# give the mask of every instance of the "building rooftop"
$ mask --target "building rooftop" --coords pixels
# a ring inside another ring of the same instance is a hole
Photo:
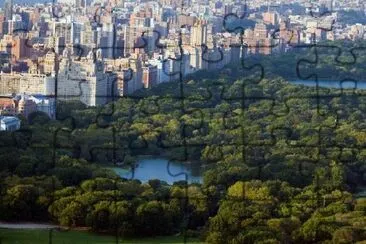
[[[8,123],[16,121],[19,121],[20,119],[16,117],[12,116],[0,116],[0,121],[5,122],[3,123]]]

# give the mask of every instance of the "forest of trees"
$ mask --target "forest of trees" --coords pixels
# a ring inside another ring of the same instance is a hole
[[[186,79],[183,83],[166,83],[149,90],[143,90],[102,107],[88,108],[77,102],[58,102],[58,120],[50,120],[40,113],[33,114],[28,121],[24,119],[21,130],[13,133],[2,132],[0,146],[0,219],[8,221],[49,221],[65,226],[76,227],[85,226],[96,232],[133,236],[173,235],[179,233],[190,236],[198,236],[208,243],[353,243],[366,239],[366,198],[355,199],[354,192],[366,181],[366,98],[363,91],[342,91],[296,85],[292,85],[286,80],[296,76],[296,61],[305,55],[300,49],[296,54],[261,58],[266,74],[261,78],[260,69],[250,70],[234,64],[216,72],[200,72]],[[170,185],[157,179],[146,182],[121,178],[103,166],[113,163],[132,169],[138,155],[162,155],[172,160],[203,165],[206,169],[202,184],[192,184],[182,181]],[[317,68],[320,74],[341,77],[351,74],[355,77],[366,77],[360,60],[354,64],[354,71],[333,65],[331,56],[326,56]]]

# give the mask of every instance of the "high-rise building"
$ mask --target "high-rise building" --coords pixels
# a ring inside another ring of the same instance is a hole
[[[157,83],[161,83],[169,81],[169,77],[170,78],[167,72],[169,69],[168,64],[169,66],[169,63],[163,60],[163,56],[160,53],[159,56],[157,58],[151,59],[150,58],[148,62],[152,65],[153,65],[157,67]]]
[[[4,5],[4,10],[5,20],[7,21],[12,20],[13,10],[13,1],[11,0],[5,0]]]
[[[146,28],[139,26],[126,26],[125,25],[123,34],[124,36],[124,47],[123,52],[125,57],[129,56],[137,50],[139,49],[143,49],[147,46],[144,40],[146,40],[146,37],[142,37],[143,34],[146,33]]]
[[[195,24],[197,18],[194,16],[190,16],[181,14],[181,15],[178,16],[178,24],[181,26],[187,25],[192,26]]]
[[[43,73],[46,74],[53,74],[57,73],[58,69],[58,61],[56,52],[48,51],[45,56],[43,62],[44,60],[43,67]]]
[[[278,20],[279,18],[278,13],[274,12],[266,12],[262,14],[264,23],[269,24],[276,25],[278,24]]]
[[[192,26],[191,31],[191,38],[190,42],[191,46],[195,47],[196,46],[200,46],[207,43],[207,25],[201,20],[199,20]]]
[[[71,43],[72,39],[71,24],[72,23],[58,22],[54,22],[53,29],[53,35],[56,37],[64,37],[65,39],[65,44],[67,44]]]
[[[30,12],[28,11],[22,11],[18,14],[21,16],[22,25],[23,25],[22,27],[27,30],[30,30],[32,26],[30,24]]]
[[[104,58],[110,58],[114,57],[114,54],[117,48],[115,42],[116,37],[115,36],[115,29],[113,24],[108,23],[104,23],[103,25],[102,32],[102,38],[103,40],[101,44],[102,50],[102,54]]]
[[[80,34],[80,44],[85,45],[87,45],[94,44],[96,39],[96,33],[93,29],[90,23],[85,23],[83,26],[83,28]]]
[[[113,89],[110,92],[114,98],[128,95],[130,89],[130,92],[133,92],[132,87],[132,83],[136,75],[130,65],[132,58],[118,58],[116,59],[105,59],[104,61],[106,69],[106,72],[110,73],[111,77],[110,87]]]
[[[71,42],[74,44],[80,44],[81,35],[82,27],[83,29],[83,24],[81,23],[76,22],[72,22],[71,25]]]
[[[144,27],[146,23],[146,18],[144,17],[139,16],[141,15],[132,14],[130,18],[130,24],[131,26],[135,26]]]
[[[59,37],[58,36],[54,37],[55,41],[53,42],[55,42],[54,46],[55,50],[55,53],[58,53],[56,54],[61,55],[63,52],[66,46],[65,39],[65,37]]]
[[[4,35],[6,31],[5,29],[6,25],[5,16],[3,12],[0,12],[0,39],[3,35],[3,33]]]
[[[20,30],[24,28],[24,24],[21,16],[17,14],[15,14],[12,19],[8,21],[8,34],[13,34],[16,30]]]
[[[84,22],[83,27],[80,33],[80,42],[82,49],[85,54],[89,53],[92,49],[96,47],[97,39],[97,34],[96,29],[95,31],[90,23],[85,23]]]
[[[194,72],[195,71],[202,69],[207,69],[207,65],[208,63],[202,58],[203,56],[203,48],[201,47],[195,47],[190,50],[190,65]]]
[[[133,58],[130,59],[130,64],[129,64],[133,72],[132,80],[131,78],[128,82],[128,94],[130,94],[135,91],[139,89],[143,88],[142,75],[142,64],[141,60],[137,55],[133,55]]]
[[[61,61],[58,74],[57,91],[58,99],[71,100],[79,100],[89,106],[94,106],[106,103],[108,99],[111,95],[108,92],[108,77],[104,72],[104,66],[100,48],[97,52],[95,61],[94,55],[91,51],[86,58],[84,56],[79,60],[72,60],[69,48],[66,48],[63,53],[63,57]]]
[[[268,33],[266,25],[263,23],[258,23],[255,25],[254,32],[254,36],[256,40],[261,40],[262,38],[262,40],[267,38]]]
[[[34,26],[40,19],[40,10],[37,8],[33,8],[35,9],[31,9],[33,10],[29,12],[29,15],[30,27]]]
[[[11,39],[13,39],[12,54],[13,58],[16,60],[18,60],[27,57],[29,53],[27,49],[28,49],[26,43],[27,45],[27,39],[20,36],[15,36]]]
[[[157,66],[149,65],[142,67],[143,72],[142,76],[144,87],[145,88],[150,88],[158,83],[157,78],[157,72],[158,74]]]

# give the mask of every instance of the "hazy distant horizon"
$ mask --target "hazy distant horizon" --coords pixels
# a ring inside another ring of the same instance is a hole
[[[37,3],[52,3],[54,1],[57,3],[59,1],[57,0],[13,0],[13,4],[20,4],[24,5],[25,4],[29,5],[33,5]],[[1,2],[0,7],[1,8],[3,8],[3,4]],[[86,1],[90,4],[91,0]]]
[[[43,3],[47,2],[51,3],[54,1],[50,0],[13,0],[13,3],[16,4],[25,4],[32,5],[38,3]],[[58,1],[56,0],[55,0],[56,2]]]

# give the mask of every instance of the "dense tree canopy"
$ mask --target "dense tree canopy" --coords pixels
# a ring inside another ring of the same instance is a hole
[[[200,236],[209,243],[353,243],[365,239],[366,203],[365,198],[355,199],[352,194],[366,179],[366,139],[365,124],[366,98],[360,89],[356,95],[352,91],[310,87],[291,84],[287,81],[297,77],[296,64],[300,57],[312,58],[314,50],[309,48],[280,56],[248,58],[246,65],[260,61],[266,72],[263,79],[259,79],[258,70],[249,71],[236,64],[216,72],[200,72],[187,78],[184,83],[165,83],[151,89],[139,91],[131,97],[125,97],[104,106],[88,108],[77,102],[58,102],[58,120],[48,120],[41,114],[35,114],[29,122],[24,121],[22,129],[14,133],[2,133],[0,152],[0,220],[52,221],[61,225],[73,227],[86,226],[95,232],[118,233],[123,236],[149,236],[182,233]],[[180,182],[170,185],[157,179],[144,182],[119,178],[115,173],[102,167],[113,163],[132,169],[139,155],[162,155],[172,160],[199,164],[206,169],[202,184],[191,184]],[[324,48],[321,54],[322,61],[314,68],[320,74],[339,79],[351,75],[358,79],[366,75],[361,67],[362,57],[357,60],[353,70],[334,65],[333,50]]]

